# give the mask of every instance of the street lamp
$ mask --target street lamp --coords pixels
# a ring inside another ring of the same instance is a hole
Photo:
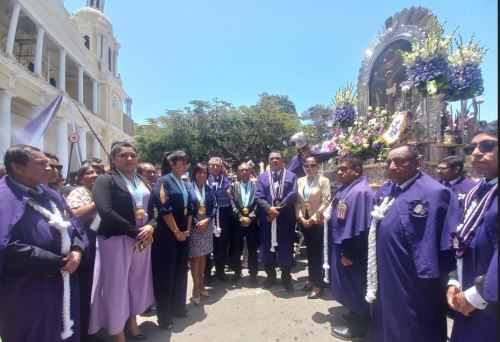
[[[475,99],[476,102],[478,106],[478,123],[480,120],[480,106],[483,102],[484,104],[484,98],[481,94],[480,96],[476,96]]]

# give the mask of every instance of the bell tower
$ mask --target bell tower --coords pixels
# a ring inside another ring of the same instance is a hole
[[[102,13],[104,12],[104,8],[105,0],[87,0],[87,7],[90,7],[98,10],[102,12]]]

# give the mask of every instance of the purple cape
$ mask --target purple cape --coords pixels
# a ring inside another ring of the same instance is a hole
[[[407,342],[434,341],[446,341],[446,314],[447,306],[444,295],[446,288],[447,275],[453,267],[452,253],[449,249],[449,233],[455,229],[458,219],[458,203],[455,195],[448,189],[427,175],[420,173],[414,181],[397,196],[393,204],[377,228],[377,260],[379,285],[376,299],[372,304],[372,322],[370,328],[370,341],[403,341]]]
[[[463,215],[465,195],[477,184],[475,182],[463,176],[461,176],[459,180],[449,188],[456,194],[456,195],[459,202],[461,213]]]
[[[350,239],[358,235],[362,232],[368,230],[371,222],[371,212],[375,203],[375,199],[374,194],[365,177],[361,176],[349,184],[341,186],[335,195],[330,222],[331,231],[330,238],[330,251],[329,255],[330,271],[330,283],[332,294],[336,300],[353,312],[365,317],[369,317],[369,305],[364,299],[366,288],[367,260],[363,257],[355,261],[351,266],[347,267],[343,266],[340,261],[342,255],[340,249],[340,245],[343,240]],[[347,209],[345,219],[339,218],[337,214],[337,209],[339,201],[345,202]]]
[[[292,266],[294,262],[293,255],[294,231],[296,221],[295,216],[295,210],[294,206],[296,201],[297,191],[296,177],[294,173],[287,171],[285,177],[283,196],[281,203],[280,213],[277,219],[277,237],[278,245],[277,252],[279,266]],[[273,257],[270,251],[271,245],[271,223],[266,220],[266,212],[263,208],[259,207],[258,212],[260,239],[260,252],[262,263],[272,263]],[[255,199],[264,199],[270,206],[272,202],[269,180],[269,170],[259,175],[254,196]]]
[[[0,333],[3,341],[61,341],[60,333],[63,329],[62,320],[62,308],[63,286],[62,278],[59,271],[53,274],[47,275],[33,274],[29,273],[17,275],[2,272],[3,266],[10,261],[5,259],[5,249],[14,231],[19,232],[23,239],[17,242],[39,248],[59,256],[61,255],[61,238],[59,232],[49,226],[47,221],[43,216],[27,206],[28,197],[24,196],[23,192],[12,185],[7,175],[0,180],[0,279],[1,283],[0,292]],[[79,341],[79,297],[77,271],[71,275],[70,281],[71,289],[71,318],[76,323],[73,327],[74,335],[65,341]],[[65,209],[60,196],[56,196],[44,186],[44,193],[41,198],[47,202],[51,199],[61,211]],[[70,236],[76,235],[78,230],[69,230]]]
[[[463,257],[463,275],[462,280],[463,290],[466,290],[474,285],[474,280],[477,276],[486,275],[483,287],[483,297],[489,303],[484,310],[480,310],[476,309],[471,315],[466,317],[459,313],[455,312],[455,317],[451,339],[452,342],[465,341],[498,341],[498,247],[498,193],[485,212],[483,222],[476,228],[476,232],[470,244],[467,248]]]

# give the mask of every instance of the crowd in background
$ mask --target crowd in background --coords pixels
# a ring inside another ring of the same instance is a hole
[[[399,145],[391,148],[386,160],[388,180],[376,193],[369,187],[360,158],[348,155],[338,156],[336,175],[339,187],[332,193],[329,179],[320,174],[320,164],[334,155],[313,152],[303,135],[294,136],[291,143],[299,152],[285,168],[282,152],[274,151],[269,154],[267,167],[254,174],[252,162],[242,162],[232,174],[220,157],[212,157],[206,162],[191,163],[184,150],[166,152],[158,165],[138,161],[138,150],[129,142],[116,142],[111,146],[108,166],[99,159],[87,160],[65,180],[57,156],[26,145],[14,145],[6,151],[0,183],[0,335],[3,341],[91,341],[102,328],[116,341],[147,339],[137,323],[136,316],[154,309],[161,329],[172,330],[176,319],[188,316],[187,301],[197,305],[210,294],[208,286],[230,281],[233,285],[241,281],[243,249],[247,247],[248,286],[259,286],[257,274],[261,263],[266,275],[262,288],[269,289],[276,285],[278,267],[282,286],[287,293],[294,292],[293,271],[298,231],[303,236],[307,251],[308,281],[301,289],[309,300],[320,298],[328,287],[334,298],[349,310],[342,323],[332,327],[332,334],[340,339],[355,340],[368,337],[370,341],[447,341],[446,318],[450,314],[454,319],[451,341],[497,340],[498,336],[498,243],[498,129],[496,121],[474,135],[472,142],[472,166],[481,177],[475,181],[463,176],[463,158],[456,156],[445,157],[437,166],[437,181],[421,171],[422,160],[415,146]],[[193,279],[192,293],[187,300],[188,271]],[[229,278],[228,265],[233,272]]]

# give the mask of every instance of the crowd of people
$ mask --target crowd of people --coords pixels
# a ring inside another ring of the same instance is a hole
[[[454,318],[451,341],[496,341],[498,337],[498,129],[496,121],[475,134],[472,140],[471,164],[481,178],[473,181],[463,176],[463,158],[456,156],[447,157],[437,164],[437,181],[421,171],[422,161],[417,148],[411,145],[399,145],[391,148],[386,159],[388,181],[375,193],[370,187],[359,158],[349,155],[338,156],[336,175],[339,186],[332,194],[330,181],[320,173],[320,163],[332,157],[334,153],[319,154],[310,149],[304,134],[294,135],[292,145],[300,151],[285,168],[282,152],[272,151],[268,158],[268,168],[254,175],[251,162],[241,162],[232,178],[219,157],[191,164],[187,154],[180,150],[165,153],[159,165],[138,161],[138,150],[129,142],[116,142],[111,146],[108,167],[98,159],[87,160],[70,176],[65,186],[57,156],[28,145],[11,146],[6,152],[0,182],[0,336],[3,342],[30,341],[87,341],[104,328],[113,341],[142,340],[147,338],[138,325],[136,316],[154,308],[160,329],[173,330],[176,318],[188,317],[187,302],[197,305],[210,294],[207,286],[229,281],[235,284],[241,281],[243,248],[247,246],[249,283],[252,288],[259,285],[257,274],[261,263],[266,275],[262,288],[269,289],[276,285],[279,267],[281,284],[287,293],[294,292],[293,268],[295,264],[294,245],[297,229],[304,235],[307,256],[308,281],[301,289],[308,299],[318,299],[328,287],[334,298],[349,310],[341,322],[332,326],[332,335],[345,340],[396,341],[447,341],[447,315]],[[193,280],[192,294],[187,300],[188,270]],[[228,262],[234,272],[230,279],[226,271]]]

